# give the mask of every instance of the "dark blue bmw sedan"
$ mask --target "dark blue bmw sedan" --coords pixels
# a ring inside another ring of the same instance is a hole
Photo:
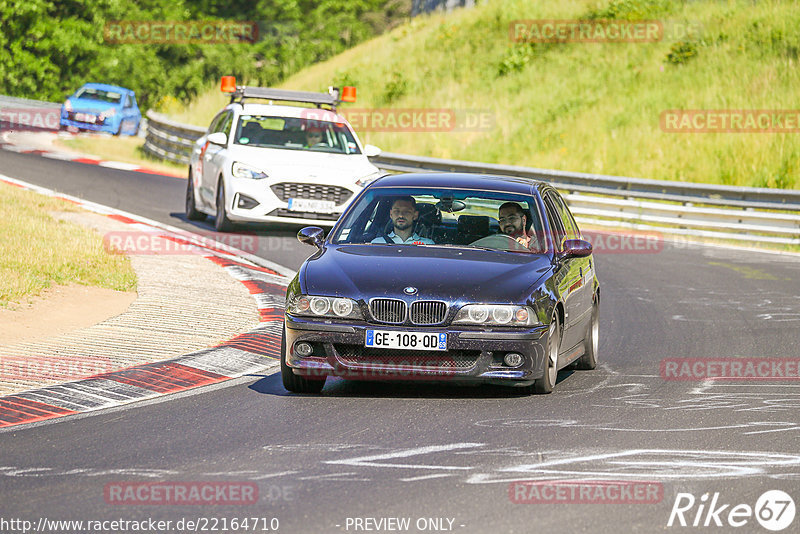
[[[583,240],[574,218],[558,192],[547,183],[508,177],[445,173],[390,175],[372,182],[351,203],[326,238],[319,227],[303,228],[297,238],[319,249],[302,266],[287,291],[281,362],[283,384],[290,392],[318,393],[329,375],[361,380],[424,380],[495,383],[521,387],[530,392],[549,393],[553,389],[559,369],[572,365],[580,369],[594,369],[597,362],[599,291],[591,244]]]

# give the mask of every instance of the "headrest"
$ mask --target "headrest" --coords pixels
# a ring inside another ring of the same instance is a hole
[[[462,215],[458,217],[457,226],[457,232],[464,234],[473,234],[488,235],[490,226],[490,218],[487,216]]]
[[[416,207],[419,213],[419,221],[425,224],[436,224],[441,223],[442,218],[441,213],[437,207],[433,204],[423,203],[417,203]]]

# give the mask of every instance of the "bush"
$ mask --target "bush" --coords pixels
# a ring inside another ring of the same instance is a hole
[[[382,97],[384,104],[391,104],[406,94],[408,87],[408,82],[401,72],[397,71],[392,74],[390,79],[384,87],[383,93]]]
[[[674,43],[671,47],[670,50],[666,57],[666,61],[674,65],[681,65],[686,63],[691,59],[697,56],[698,52],[698,47],[694,42],[688,41],[682,41]]]

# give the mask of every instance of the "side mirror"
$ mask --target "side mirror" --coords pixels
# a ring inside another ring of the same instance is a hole
[[[587,241],[580,239],[571,239],[565,241],[563,254],[565,258],[574,257],[585,257],[591,255],[593,249],[592,244]]]
[[[312,226],[303,228],[297,233],[298,240],[302,243],[315,246],[320,249],[322,248],[324,241],[324,232],[322,228]]]
[[[364,149],[364,154],[368,157],[374,157],[379,156],[382,152],[382,150],[376,146],[369,144],[368,144],[363,147]]]
[[[217,132],[210,134],[207,138],[208,142],[216,145],[225,146],[227,143],[227,135],[223,132]]]

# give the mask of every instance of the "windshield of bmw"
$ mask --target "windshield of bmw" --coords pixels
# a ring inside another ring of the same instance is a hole
[[[102,89],[90,88],[81,88],[76,94],[74,98],[79,99],[84,99],[95,100],[110,103],[120,103],[122,96],[122,94],[118,92],[108,91]]]
[[[368,244],[381,245],[394,244],[447,246],[479,248],[518,252],[546,253],[549,246],[544,236],[540,214],[532,196],[500,192],[452,189],[394,188],[376,187],[366,193],[350,211],[330,241],[335,244]]]
[[[297,118],[255,115],[241,115],[235,133],[234,142],[241,145],[345,154],[361,154],[352,133],[345,124],[326,121]]]

